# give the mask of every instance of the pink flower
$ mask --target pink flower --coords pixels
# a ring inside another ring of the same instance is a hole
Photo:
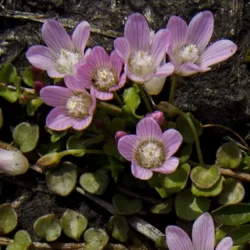
[[[76,65],[84,59],[84,52],[87,41],[89,37],[90,31],[90,27],[88,22],[84,21],[77,25],[72,35],[72,40],[66,32],[62,24],[54,20],[50,19],[46,20],[42,28],[42,36],[47,46],[36,45],[29,48],[26,54],[27,58],[32,65],[40,69],[46,70],[48,74],[51,78],[61,78],[68,74],[76,74]]]
[[[213,221],[211,216],[209,213],[205,213],[196,219],[193,225],[192,234],[192,243],[187,233],[180,228],[176,226],[168,226],[166,229],[166,239],[169,250],[213,250],[215,243],[215,230]],[[217,245],[216,250],[230,250],[233,246],[233,242],[231,237],[226,237]]]
[[[55,107],[48,115],[46,121],[46,125],[51,129],[60,131],[71,127],[76,130],[82,130],[89,126],[92,120],[93,116],[96,106],[96,100],[94,96],[92,96],[76,81],[75,76],[71,75],[69,76],[65,76],[65,83],[68,88],[57,86],[48,86],[43,88],[40,92],[41,99],[48,105]]]
[[[169,45],[169,32],[164,29],[160,30],[155,34],[151,32],[148,24],[144,16],[138,13],[130,15],[125,25],[124,37],[117,38],[114,42],[114,46],[117,53],[122,59],[125,65],[125,71],[127,75],[131,80],[140,84],[144,84],[146,91],[151,95],[159,93],[163,87],[166,77],[174,72],[174,66],[170,63],[165,63],[165,59],[167,48]]]
[[[110,57],[105,50],[101,47],[97,46],[98,47],[93,48],[86,60],[86,64],[79,66],[77,76],[82,85],[90,90],[91,94],[95,96],[97,99],[104,100],[109,100],[113,98],[113,92],[121,88],[125,85],[126,79],[126,73],[121,74],[123,63],[122,61],[115,51],[112,51]]]
[[[160,126],[162,125],[165,119],[163,112],[157,110],[151,113],[149,113],[144,117],[150,117],[154,119]]]
[[[127,160],[132,162],[131,169],[132,167],[132,174],[137,178],[141,179],[146,180],[152,177],[153,172],[159,172],[165,174],[171,173],[175,171],[179,164],[179,159],[171,156],[178,150],[182,142],[182,138],[181,134],[177,131],[173,129],[169,129],[163,133],[162,132],[160,127],[154,119],[150,118],[144,118],[137,124],[136,131],[136,135],[126,135],[119,139],[118,144],[118,149],[121,155]]]
[[[184,20],[176,16],[172,16],[169,20],[167,25],[167,29],[171,35],[171,42],[168,48],[168,53],[170,60],[175,66],[175,74],[183,76],[188,76],[200,72],[205,72],[211,69],[209,66],[218,63],[227,59],[233,55],[236,52],[237,48],[236,44],[229,40],[221,40],[216,42],[212,44],[207,47],[213,32],[214,28],[214,21],[213,14],[209,11],[203,11],[194,16],[188,26]]]

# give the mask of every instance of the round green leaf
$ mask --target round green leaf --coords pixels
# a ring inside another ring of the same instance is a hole
[[[128,214],[133,214],[137,213],[142,209],[143,205],[141,201],[142,200],[136,199],[129,199],[123,195],[121,194],[115,194],[112,199],[114,206],[116,210],[119,214],[130,215]]]
[[[74,211],[74,210],[67,209],[64,213],[60,220],[62,228],[65,234],[69,237],[78,241],[79,241],[81,236],[87,227],[88,222],[86,218],[86,217],[79,213]]]
[[[107,171],[99,170],[94,173],[85,173],[81,175],[80,180],[80,184],[83,189],[88,192],[92,194],[98,195],[102,195],[106,190],[108,185],[109,179],[107,173],[105,172]]]
[[[189,159],[191,155],[192,151],[192,148],[193,144],[188,144],[182,149],[181,149],[179,153],[177,153],[178,158],[179,156],[179,163],[180,165],[186,163]]]
[[[56,218],[55,214],[49,214],[41,217],[36,220],[33,226],[33,229],[36,235],[42,239],[43,239],[49,242],[57,240],[60,237],[62,229],[60,223],[60,221]]]
[[[242,184],[238,181],[232,178],[227,178],[229,179],[226,179],[223,185],[223,189],[219,196],[218,195],[218,200],[221,205],[232,204],[238,203],[242,201],[245,195],[245,190]]]
[[[46,183],[49,189],[50,190],[56,194],[62,196],[66,196],[70,194],[74,189],[76,185],[77,181],[77,167],[73,164],[69,162],[61,163],[58,167],[47,170],[46,175]]]
[[[0,235],[3,234],[7,234],[14,230],[17,225],[17,215],[14,209],[12,208],[10,204],[7,203],[5,204],[0,205]]]
[[[117,215],[115,215],[111,217],[108,224],[109,231],[111,231],[111,234],[113,238],[121,242],[126,242],[128,238],[129,230],[129,226],[127,221],[123,216]]]
[[[170,212],[171,212],[172,209],[171,202],[167,200],[168,201],[165,201],[161,203],[154,205],[150,210],[152,213],[157,214],[166,214]]]
[[[85,244],[86,244],[84,249],[87,250],[102,250],[108,244],[109,238],[108,234],[103,230],[101,229],[94,228],[90,228],[84,232],[84,240]]]
[[[250,222],[250,204],[246,203],[240,203],[238,204],[231,204],[222,206],[215,210],[211,213],[215,221],[221,224],[226,225],[236,225],[234,226],[240,225],[245,223]]]
[[[37,145],[39,137],[39,129],[38,125],[32,124],[34,125],[24,122],[16,126],[13,132],[13,138],[15,142],[19,147],[22,152],[26,153],[31,151],[34,150]]]
[[[181,191],[186,185],[188,180],[188,178],[190,171],[190,165],[186,163],[187,164],[180,165],[175,172],[172,173],[167,175],[161,175],[162,185],[167,191],[172,193]]]
[[[29,248],[32,244],[32,242],[28,232],[24,230],[21,230],[17,232],[14,237],[14,242],[7,247],[6,250],[28,250]]]
[[[209,189],[213,187],[219,180],[220,179],[220,175],[219,168],[215,165],[214,165],[208,168],[198,166],[192,169],[190,176],[191,179],[194,185],[199,189]]]
[[[239,167],[240,164],[242,159],[242,154],[240,149],[235,142],[227,142],[218,149],[216,156],[216,164],[220,167],[225,168],[229,168],[234,169],[238,167]]]
[[[208,189],[200,189],[196,187],[194,186],[196,185],[192,185],[191,190],[192,194],[196,196],[213,197],[218,196],[222,191],[223,187],[224,177],[221,177],[220,179],[215,185]]]
[[[203,213],[208,211],[210,206],[210,202],[208,198],[202,197],[197,197],[192,194],[190,189],[187,189],[183,191],[179,193],[178,193],[175,199],[175,210],[178,217],[185,220],[190,221],[194,220],[198,217]]]

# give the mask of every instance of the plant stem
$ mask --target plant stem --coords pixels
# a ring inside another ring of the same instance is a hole
[[[104,111],[109,114],[114,116],[118,116],[121,115],[122,111],[121,108],[118,107],[118,106],[111,104],[110,104],[106,102],[98,102],[97,105],[98,108]]]
[[[237,173],[229,169],[220,168],[220,174],[231,177],[238,179],[245,180],[243,181],[250,182],[250,175],[246,173]]]
[[[172,104],[174,103],[174,94],[177,83],[177,77],[178,76],[174,75],[172,77],[171,87],[169,97],[169,103]]]
[[[140,90],[140,93],[143,100],[145,104],[147,109],[149,112],[153,112],[153,109],[151,105],[148,97],[143,87],[144,86],[139,86]]]
[[[115,99],[121,108],[124,104],[123,103],[123,102],[120,97],[116,92],[113,92],[114,97]]]

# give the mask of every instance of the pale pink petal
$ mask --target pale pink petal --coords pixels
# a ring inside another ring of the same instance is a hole
[[[116,71],[117,76],[119,77],[122,70],[123,65],[123,61],[118,55],[116,51],[112,51],[110,55],[109,60],[110,63]]]
[[[119,152],[126,160],[131,161],[133,160],[134,152],[136,146],[138,142],[138,139],[136,135],[125,135],[127,136],[123,136],[120,140],[119,138],[118,145],[118,150]]]
[[[47,73],[49,77],[54,78],[62,78],[66,75],[65,74],[59,73],[55,67],[53,68],[51,68],[47,69]]]
[[[121,88],[125,85],[126,81],[126,73],[123,73],[120,78],[119,81],[119,83],[117,85],[110,88],[110,91],[115,91]]]
[[[188,26],[188,32],[187,45],[192,44],[197,46],[200,52],[202,52],[205,48],[210,40],[213,32],[214,26],[214,21],[213,14],[209,11],[203,11],[194,16]]]
[[[131,50],[133,51],[137,51],[141,50],[144,51],[148,51],[150,47],[150,29],[148,24],[144,16],[138,13],[134,13],[128,17],[128,19],[125,25],[124,36],[129,42]]]
[[[172,158],[167,159],[161,167],[157,168],[153,168],[152,171],[161,173],[166,174],[168,174],[174,172],[177,168],[179,164],[179,159],[175,157],[170,157]]]
[[[216,250],[231,250],[233,246],[233,241],[231,237],[227,237],[223,239],[223,241],[222,239],[218,245],[217,244]]]
[[[175,154],[177,150],[178,150],[183,140],[182,136],[177,130],[173,129],[167,129],[163,134],[163,139],[165,146],[166,153],[166,157],[168,158]]]
[[[51,110],[46,119],[46,126],[53,130],[55,130],[59,131],[64,130],[70,127],[71,127],[72,123],[74,119],[67,115],[65,108],[61,107],[57,107],[52,110]]]
[[[185,21],[181,18],[177,16],[172,16],[169,20],[167,25],[167,29],[171,34],[171,47],[173,52],[176,48],[180,48],[185,44],[187,37],[188,34],[187,29],[187,25]]]
[[[83,53],[85,49],[86,45],[87,42],[90,34],[90,26],[88,22],[84,21],[83,21],[77,25],[72,35],[72,41],[75,48],[79,53]]]
[[[93,68],[101,67],[106,65],[109,64],[109,56],[105,50],[105,49],[99,46],[97,46],[93,48],[90,54],[87,59],[87,64],[88,64]]]
[[[200,66],[203,67],[207,67],[212,65],[226,60],[230,57],[235,53],[237,49],[237,45],[232,42],[233,41],[227,40],[220,40],[207,47],[203,53],[200,58]]]
[[[143,168],[138,165],[135,160],[132,161],[131,170],[133,175],[137,178],[143,180],[147,180],[151,178],[153,174],[153,172],[151,170]],[[119,139],[121,140],[124,138]]]
[[[70,89],[73,90],[79,90],[84,89],[83,85],[79,84],[79,80],[78,80],[77,76],[73,75],[66,75],[64,78],[65,85]]]
[[[55,66],[56,58],[55,54],[50,48],[43,46],[39,45],[36,45],[29,48],[26,54],[26,56],[30,63],[37,68],[41,69],[46,70],[50,68],[54,68]]]
[[[102,100],[109,100],[113,98],[113,93],[100,91],[95,88],[92,85],[91,88],[91,95],[94,95],[97,99]]]
[[[169,250],[193,250],[192,242],[186,232],[180,228],[175,226],[168,226],[165,233],[166,235],[166,240]]]
[[[192,239],[194,250],[201,250],[199,249],[206,250],[212,250],[214,249],[215,239],[215,231],[213,219],[209,213],[205,213],[203,214],[197,218],[193,225],[192,234]]]
[[[155,73],[148,76],[149,77],[159,77],[163,78],[161,77],[166,77],[170,75],[174,72],[174,68],[175,69],[173,64],[171,63],[166,63],[164,64],[158,68],[156,72]]]
[[[184,76],[189,76],[195,74],[199,72],[205,72],[210,70],[212,68],[206,67],[201,67],[193,63],[189,62],[183,64],[179,67],[177,67],[175,68],[175,72],[177,75]]]
[[[47,105],[55,107],[58,106],[65,106],[65,104],[69,98],[73,95],[73,91],[69,89],[64,87],[54,86],[49,86],[42,88],[40,92],[40,96],[41,98]]]
[[[79,80],[79,85],[83,86],[83,87],[88,89],[90,88],[92,84],[91,80],[92,78],[92,74],[94,73],[94,69],[87,64],[83,64],[78,67],[77,76],[78,82]]]
[[[136,133],[138,137],[140,140],[147,139],[157,139],[162,137],[162,131],[159,125],[154,119],[147,117],[141,120],[140,120],[136,127]]]
[[[159,30],[154,36],[149,53],[152,55],[152,59],[154,60],[154,64],[157,68],[162,62],[164,57],[165,57],[167,49],[170,43],[170,37],[169,32],[165,29],[161,29],[163,30]]]
[[[124,70],[128,78],[134,82],[140,84],[144,83],[144,82],[147,80],[130,72],[127,66],[128,65],[125,65]],[[146,77],[148,78],[147,81],[151,79],[153,77],[153,73],[152,76]]]
[[[161,91],[164,86],[165,80],[166,82],[166,77],[161,78],[159,77],[155,77],[157,78],[152,78],[152,79],[144,83],[144,87],[146,91],[149,95],[158,95]]]
[[[91,95],[86,91],[83,91],[86,93],[90,96],[92,100],[92,104],[89,110],[89,114],[91,114],[93,116],[94,113],[96,108],[96,100],[95,96]]]
[[[129,42],[126,38],[122,37],[118,37],[120,38],[116,38],[114,42],[114,46],[115,50],[119,56],[123,61],[125,64],[126,60],[127,62],[130,54],[130,50],[131,51]]]
[[[54,20],[50,19],[45,21],[43,26],[42,29],[42,36],[47,46],[55,51],[55,52],[60,53],[62,49],[73,51],[74,49],[72,42],[69,35],[67,33],[64,28],[62,24]]]
[[[90,124],[92,120],[92,116],[88,116],[87,118],[83,119],[84,120],[78,119],[79,120],[75,119],[73,122],[72,120],[72,128],[76,130],[82,130],[88,127]]]

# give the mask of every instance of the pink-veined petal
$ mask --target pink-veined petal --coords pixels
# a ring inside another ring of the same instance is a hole
[[[93,69],[90,65],[86,64],[85,64],[78,66],[77,77],[79,83],[78,84],[83,87],[88,89],[91,87],[92,81],[91,83],[92,75],[93,74],[95,69]]]
[[[90,54],[87,58],[87,64],[91,65],[90,66],[90,67],[95,68],[101,67],[106,65],[109,64],[109,56],[105,50],[105,49],[99,46],[95,46],[97,47],[94,47],[90,53]]]
[[[138,142],[138,139],[136,135],[125,135],[127,136],[123,136],[120,140],[119,138],[118,145],[118,150],[119,152],[126,160],[131,161],[133,160],[134,152],[136,146]]]
[[[193,63],[188,62],[186,63],[185,63],[180,66],[175,68],[175,71],[176,75],[184,76],[188,76],[201,72],[205,72],[211,70],[211,68],[207,67],[201,67]]]
[[[149,95],[158,95],[161,91],[164,86],[165,80],[166,82],[166,77],[161,78],[159,77],[155,77],[157,78],[152,78],[152,79],[144,83],[144,87],[146,91]]]
[[[150,77],[166,77],[170,75],[174,72],[174,68],[175,69],[173,64],[171,63],[166,63],[164,64],[158,68],[156,72],[155,73],[150,75]]]
[[[75,48],[79,53],[83,53],[85,49],[90,33],[90,26],[88,22],[84,21],[83,21],[77,25],[72,35],[72,41]]]
[[[126,38],[122,37],[117,37],[119,38],[116,38],[114,42],[114,46],[115,50],[120,58],[122,59],[125,64],[126,60],[127,62],[130,54],[130,50],[131,51],[129,42]]]
[[[59,73],[56,68],[49,68],[48,70],[47,68],[47,73],[49,77],[54,78],[62,78],[66,75],[65,74]]]
[[[166,153],[166,157],[169,158],[176,153],[176,152],[179,148],[183,140],[183,138],[182,136],[177,130],[173,129],[167,129],[163,134],[163,139],[166,149],[165,147]]]
[[[147,21],[144,16],[138,13],[134,13],[128,17],[128,19],[125,25],[124,36],[129,42],[131,50],[136,51],[140,51],[140,50],[144,51],[148,51],[150,47],[150,29],[148,24]]]
[[[146,80],[146,79],[136,75],[131,72],[130,71],[127,66],[126,63],[124,69],[124,70],[128,78],[134,82],[139,84],[143,84]],[[148,80],[147,78],[147,81],[151,79],[153,76],[153,75],[151,76],[147,76]]]
[[[161,173],[166,174],[168,174],[174,172],[177,168],[179,164],[179,159],[175,157],[170,157],[172,158],[167,159],[161,167],[157,168],[153,168],[152,171]]]
[[[131,166],[131,170],[133,175],[137,178],[143,180],[147,180],[151,178],[153,174],[153,172],[151,170],[143,168],[138,165],[135,160],[133,160]],[[122,139],[121,137],[120,141]]]
[[[215,231],[213,219],[209,213],[205,213],[203,214],[197,218],[193,225],[192,234],[193,249],[196,250],[201,250],[199,249],[206,250],[212,250],[214,249],[215,239]]]
[[[73,121],[72,122],[72,128],[76,130],[82,130],[87,128],[90,124],[92,120],[92,116],[88,116],[87,118],[83,119],[76,119]]]
[[[180,228],[175,226],[168,226],[165,233],[166,235],[166,240],[169,250],[193,250],[192,242],[186,232]]]
[[[214,43],[207,47],[203,53],[200,58],[200,66],[203,67],[207,67],[212,65],[226,60],[230,57],[235,53],[237,49],[237,45],[232,42],[233,41],[227,40],[221,40]]]
[[[233,246],[233,241],[231,237],[227,237],[223,239],[222,239],[218,245],[217,244],[216,250],[231,250]]]
[[[139,122],[136,127],[136,133],[138,137],[140,140],[145,139],[157,139],[162,137],[162,131],[158,123],[152,118],[146,117],[139,121]]]
[[[42,36],[47,46],[55,51],[55,52],[60,53],[62,49],[72,51],[74,50],[74,48],[71,40],[70,37],[65,30],[62,24],[52,19],[50,19],[45,21],[43,26],[42,29]]]
[[[97,99],[102,100],[109,100],[113,98],[113,93],[100,91],[95,88],[92,85],[91,88],[91,95],[94,95]]]
[[[126,81],[126,73],[123,73],[120,78],[119,81],[119,83],[117,85],[110,88],[110,91],[115,91],[121,88],[125,85]]]
[[[85,85],[84,82],[79,80],[77,76],[73,75],[66,75],[64,78],[65,84],[69,89],[74,90],[78,90],[79,92],[79,90],[84,92],[87,93],[85,88],[86,88],[90,85]]]
[[[116,75],[119,77],[122,70],[123,65],[123,61],[120,57],[120,55],[119,57],[117,53],[115,50],[111,52],[109,59],[110,64],[111,64],[116,71]]]
[[[213,32],[214,26],[214,19],[213,14],[209,11],[203,11],[194,16],[188,26],[188,33],[187,44],[192,44],[197,46],[200,52],[202,52],[210,41]]]

